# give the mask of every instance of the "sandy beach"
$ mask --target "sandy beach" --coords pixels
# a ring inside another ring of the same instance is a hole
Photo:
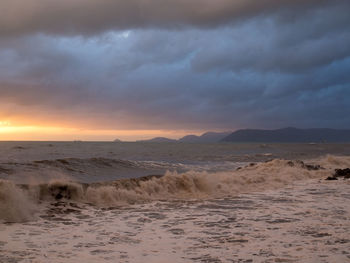
[[[42,211],[37,221],[20,224],[1,224],[0,229],[0,262],[76,262],[77,258],[85,262],[350,262],[350,181],[340,180],[334,182],[315,179],[296,183],[283,189],[240,195],[236,198],[195,201],[156,202],[125,207],[100,209],[75,203],[54,202]]]
[[[345,153],[347,145],[272,145],[262,148],[258,145],[208,145],[176,144],[172,145],[154,144],[146,145],[142,144],[126,145],[122,144],[56,143],[49,147],[42,143],[23,144],[22,149],[7,143],[8,150],[4,147],[1,153],[0,206],[0,262],[53,263],[95,262],[256,262],[350,262],[350,180],[340,176],[335,180],[324,180],[335,173],[335,169],[344,169],[350,167],[350,156],[323,154],[328,151]],[[149,174],[155,171],[163,174],[138,177],[139,173]],[[147,159],[142,160],[143,152],[151,152]],[[122,155],[125,159],[114,159]],[[303,156],[303,161],[296,158]]]

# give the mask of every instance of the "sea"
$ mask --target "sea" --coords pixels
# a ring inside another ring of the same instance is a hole
[[[350,144],[310,143],[306,144],[194,143],[106,142],[0,142],[0,262],[144,262],[350,262],[350,179],[324,180],[334,174],[336,169],[350,168]]]

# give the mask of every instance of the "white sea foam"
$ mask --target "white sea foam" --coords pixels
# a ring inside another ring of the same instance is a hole
[[[0,220],[8,222],[21,222],[33,219],[34,218],[34,214],[37,209],[35,202],[31,199],[28,193],[16,186],[13,182],[2,180],[0,180]]]
[[[213,173],[194,171],[189,171],[184,173],[166,172],[164,176],[152,176],[119,180],[111,182],[84,184],[62,179],[58,180],[53,180],[48,183],[23,185],[19,187],[8,181],[0,181],[0,193],[1,219],[11,221],[21,221],[30,219],[35,207],[30,199],[38,202],[58,200],[63,201],[68,200],[102,206],[110,206],[161,200],[173,200],[178,199],[185,200],[218,198],[235,196],[242,193],[280,188],[299,180],[306,180],[316,178],[325,178],[333,173],[336,168],[350,167],[350,157],[326,156],[310,161],[309,165],[301,161],[292,161],[277,159],[262,163],[252,164],[237,170]]]
[[[135,202],[149,200],[190,199],[216,198],[228,196],[234,196],[241,193],[279,188],[298,180],[305,180],[315,178],[325,178],[333,173],[334,168],[344,168],[350,166],[350,157],[343,157],[328,156],[313,162],[314,164],[307,165],[302,162],[282,160],[278,159],[246,167],[236,171],[211,173],[190,171],[185,173],[167,172],[163,177],[152,177],[147,180],[120,180],[107,185],[88,187],[85,193],[85,198],[90,202],[96,204],[111,204],[121,202]]]
[[[227,262],[348,262],[350,241],[348,235],[350,227],[350,204],[349,200],[350,181],[325,181],[316,179],[308,181],[297,181],[291,187],[254,193],[243,194],[237,197],[190,202],[165,202],[159,201],[129,206],[125,209],[114,208],[104,209],[82,204],[58,202],[48,206],[46,210],[41,213],[38,221],[27,224],[0,224],[0,262],[33,262],[74,263],[78,260],[85,262]]]

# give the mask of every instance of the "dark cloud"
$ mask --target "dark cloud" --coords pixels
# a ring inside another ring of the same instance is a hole
[[[276,71],[302,73],[313,68],[329,64],[337,60],[345,59],[350,53],[350,31],[347,29],[350,24],[350,1],[348,5],[333,6],[326,9],[318,9],[308,13],[309,15],[287,24],[280,24],[270,17],[259,19],[259,23],[253,20],[241,27],[241,30],[233,31],[229,28],[225,31],[217,31],[217,36],[213,39],[208,39],[196,55],[192,62],[193,68],[198,71],[205,72],[212,70],[228,70],[237,71],[251,69],[265,72]]]
[[[71,35],[78,34],[89,35],[111,30],[119,30],[156,27],[161,28],[180,28],[184,26],[192,26],[204,28],[216,26],[233,22],[252,17],[266,15],[277,12],[283,12],[283,20],[289,21],[295,19],[301,14],[305,13],[309,10],[325,6],[333,6],[341,3],[348,6],[348,0],[289,0],[285,1],[277,0],[189,0],[101,0],[66,0],[58,1],[36,0],[2,0],[0,4],[0,35],[10,35],[29,34],[37,32],[52,34],[66,34]]]
[[[16,1],[0,3],[7,11],[0,7],[0,116],[21,116],[33,121],[56,121],[70,125],[108,129],[220,129],[224,130],[247,127],[276,128],[285,126],[350,128],[350,108],[347,101],[350,96],[350,19],[349,1],[225,1],[83,1],[48,1],[29,1],[17,2],[19,8],[12,9]],[[101,32],[118,28],[127,30]]]

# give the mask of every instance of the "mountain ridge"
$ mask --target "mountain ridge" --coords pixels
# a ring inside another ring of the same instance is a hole
[[[331,143],[350,142],[350,130],[346,129],[317,128],[302,129],[291,127],[285,128],[272,130],[254,129],[244,129],[238,130],[232,133],[221,140],[221,142],[242,142],[273,143],[273,142],[280,143],[314,143],[327,142]]]
[[[350,143],[350,129],[317,128],[302,129],[293,127],[285,127],[287,128],[275,129],[240,129],[233,132],[206,132],[200,135],[196,135],[190,134],[178,139],[172,139],[164,137],[157,137],[146,140],[138,140],[135,142],[165,143],[208,143],[229,142],[262,143],[323,143],[321,142],[330,143]],[[121,142],[117,138],[114,142]]]
[[[173,142],[200,143],[213,143],[218,142],[222,139],[232,133],[230,132],[206,132],[199,136],[193,134],[187,135],[177,140],[164,137],[157,137],[147,140],[137,141],[140,142],[160,142],[158,143],[167,142]]]

